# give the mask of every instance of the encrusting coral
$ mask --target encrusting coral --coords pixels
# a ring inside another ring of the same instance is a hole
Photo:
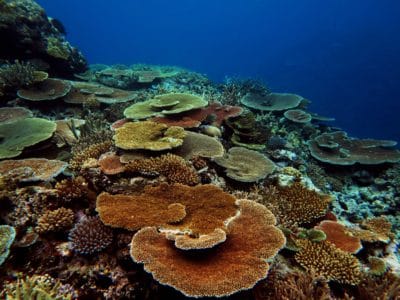
[[[261,205],[249,200],[239,200],[240,214],[229,222],[227,226],[227,240],[216,247],[204,250],[195,254],[190,251],[181,251],[168,241],[165,235],[154,227],[146,227],[137,232],[132,239],[130,252],[134,261],[144,263],[145,270],[151,273],[156,280],[162,283],[173,287],[187,296],[194,297],[215,296],[219,297],[229,295],[241,290],[252,288],[257,282],[267,276],[269,267],[267,260],[275,256],[285,243],[285,238],[281,231],[274,226],[276,221],[271,212]]]
[[[43,215],[38,218],[37,224],[36,231],[41,234],[51,232],[55,232],[64,230],[72,226],[74,219],[74,212],[70,209],[62,207],[52,211],[46,211]]]

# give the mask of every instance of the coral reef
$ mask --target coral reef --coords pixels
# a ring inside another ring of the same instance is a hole
[[[52,232],[62,231],[67,228],[71,227],[74,221],[74,212],[70,209],[62,207],[52,211],[47,211],[38,219],[37,224],[36,231],[41,234]]]
[[[0,266],[2,265],[7,258],[9,254],[9,250],[15,238],[16,234],[15,230],[12,226],[4,225],[0,225]]]

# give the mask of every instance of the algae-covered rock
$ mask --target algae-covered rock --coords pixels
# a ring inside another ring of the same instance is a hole
[[[51,137],[56,129],[56,123],[45,119],[37,118],[26,118],[13,122],[4,124],[0,124],[0,159],[16,157],[21,154],[24,148],[34,145]]]
[[[9,254],[9,250],[15,238],[16,234],[15,230],[12,226],[4,225],[0,225],[0,267],[4,262]]]

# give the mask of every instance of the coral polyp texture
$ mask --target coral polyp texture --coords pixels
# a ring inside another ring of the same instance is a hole
[[[74,212],[70,209],[62,207],[52,211],[47,211],[39,217],[37,224],[36,231],[42,234],[51,232],[55,232],[62,231],[72,226],[74,219]]]
[[[167,125],[149,121],[144,121],[142,122],[130,122],[115,130],[114,140],[117,147],[122,149],[129,150],[142,149],[156,151],[171,149],[182,145],[186,133],[183,128],[175,126],[168,127]]]
[[[87,255],[102,251],[110,245],[113,239],[113,234],[111,229],[107,227],[96,217],[87,217],[76,224],[69,234],[69,240],[71,244],[72,249],[78,253]]]
[[[276,220],[270,211],[260,204],[247,200],[240,200],[238,204],[240,208],[240,214],[229,222],[227,226],[227,240],[216,247],[197,253],[193,253],[189,251],[181,251],[168,241],[164,233],[160,232],[154,227],[146,227],[137,232],[132,239],[130,252],[134,261],[143,263],[146,270],[151,273],[156,280],[163,284],[171,286],[188,296],[195,297],[215,296],[220,297],[229,295],[239,291],[251,288],[260,280],[267,276],[269,268],[268,260],[275,256],[285,243],[285,238],[281,231],[275,227]]]

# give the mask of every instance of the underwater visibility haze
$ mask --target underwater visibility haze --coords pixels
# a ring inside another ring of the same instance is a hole
[[[251,300],[323,299],[400,300],[400,151],[397,144],[400,140],[400,1],[320,1],[316,0],[188,1],[0,0],[0,299],[210,299]]]

